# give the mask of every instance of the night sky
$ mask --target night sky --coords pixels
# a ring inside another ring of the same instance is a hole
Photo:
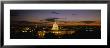
[[[47,19],[54,19],[52,18],[56,19],[55,18],[59,21],[100,21],[101,19],[101,10],[10,10],[10,14],[12,22],[13,21],[27,21],[36,22],[40,20],[44,20],[45,21]]]

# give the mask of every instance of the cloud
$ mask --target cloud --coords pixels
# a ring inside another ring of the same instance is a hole
[[[60,18],[48,18],[44,20],[48,21],[53,22],[57,20],[58,19],[62,19]]]

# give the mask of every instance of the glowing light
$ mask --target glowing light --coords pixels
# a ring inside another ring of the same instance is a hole
[[[26,28],[26,30],[29,30],[29,28]]]
[[[45,34],[45,31],[38,31],[38,34],[39,38],[44,38]]]
[[[23,30],[22,32],[24,32]]]
[[[54,22],[52,29],[53,30],[59,30],[59,28],[56,22]]]
[[[30,32],[31,32],[31,31],[30,30]]]

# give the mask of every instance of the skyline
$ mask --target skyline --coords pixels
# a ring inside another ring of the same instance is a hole
[[[101,37],[101,11],[99,10],[11,10],[10,13],[10,20],[11,18],[10,23],[11,21],[10,26],[10,33],[11,31],[10,38],[13,39],[100,39]]]

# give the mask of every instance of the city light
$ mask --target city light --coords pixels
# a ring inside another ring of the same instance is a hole
[[[10,23],[11,21],[10,26],[10,38],[13,39],[100,39],[101,37],[101,13],[100,15],[101,11],[99,10],[11,10],[10,13],[11,18]]]

